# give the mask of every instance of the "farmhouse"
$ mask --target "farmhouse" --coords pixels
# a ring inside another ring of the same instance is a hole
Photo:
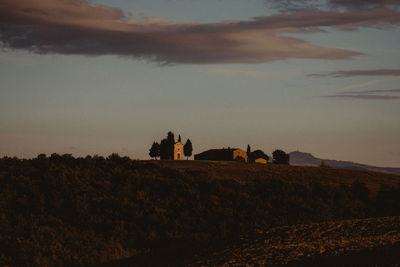
[[[247,153],[244,151],[240,149],[236,148],[224,148],[222,149],[214,149],[208,150],[194,156],[195,161],[196,160],[207,160],[224,161],[228,161],[241,160],[245,162],[247,162]]]

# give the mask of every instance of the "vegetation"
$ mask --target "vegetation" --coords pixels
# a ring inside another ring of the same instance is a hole
[[[184,147],[184,154],[188,159],[191,155],[192,156],[193,149],[192,144],[190,140],[191,139],[188,139],[185,144]]]
[[[290,158],[289,154],[288,154],[281,150],[278,149],[273,152],[273,163],[276,164],[284,164],[288,165],[289,163],[289,158]]]
[[[250,145],[248,145],[247,148],[247,152],[248,162],[250,163],[254,163],[256,159],[260,158],[264,159],[268,161],[269,159],[268,155],[265,154],[263,150],[258,149],[252,152],[251,149]]]
[[[30,160],[4,157],[0,162],[0,265],[34,265],[38,266],[81,265],[91,265],[148,253],[161,246],[172,246],[186,242],[205,244],[227,240],[248,233],[274,226],[375,216],[400,215],[398,176],[379,174],[382,179],[377,183],[376,174],[342,170],[271,165],[261,166],[236,162],[224,163],[192,162],[135,161],[113,154],[106,158],[98,156],[79,158],[74,158],[70,155],[53,154],[49,157],[42,155]],[[369,190],[386,181],[392,181],[394,186],[383,187],[372,195]],[[347,183],[340,182],[344,176]]]
[[[159,145],[157,142],[153,142],[152,146],[149,151],[151,152],[149,154],[151,158],[156,158],[159,156],[161,160],[173,160],[174,158],[174,154],[175,136],[173,132],[169,131],[166,138],[162,139]],[[184,147],[184,155],[189,158],[192,154],[193,149],[191,141],[188,139]],[[181,137],[179,134],[178,138],[178,142],[181,142]]]
[[[174,151],[175,139],[174,135],[171,131],[169,132],[168,132],[166,140],[167,140],[168,148],[168,158],[163,158],[166,159],[173,160],[174,158]]]
[[[160,156],[160,144],[156,142],[153,142],[152,146],[149,151],[149,154],[151,158],[158,159],[156,158]]]
[[[256,150],[252,152],[250,152],[248,160],[249,162],[254,163],[256,159],[260,158],[264,159],[268,161],[269,159],[268,155],[266,155],[263,151],[258,149],[259,150]]]
[[[170,147],[169,143],[167,139],[162,139],[160,143],[160,159],[163,160],[167,160],[171,159],[170,156]]]

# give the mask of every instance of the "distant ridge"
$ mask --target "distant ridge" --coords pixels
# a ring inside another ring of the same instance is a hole
[[[322,160],[324,160],[327,165],[334,168],[352,169],[359,170],[372,171],[400,175],[400,168],[379,167],[362,164],[349,161],[342,161],[325,159],[321,159],[314,156],[310,153],[307,153],[298,151],[290,152],[290,165],[311,166],[320,166]]]

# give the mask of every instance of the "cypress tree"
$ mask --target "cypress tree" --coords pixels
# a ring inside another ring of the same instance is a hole
[[[187,139],[187,140],[184,146],[184,154],[187,158],[188,159],[192,154],[193,149],[192,144],[190,140],[191,139]]]

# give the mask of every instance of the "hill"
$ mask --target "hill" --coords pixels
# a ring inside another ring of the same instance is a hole
[[[113,154],[107,158],[99,157],[74,158],[69,155],[53,155],[49,158],[43,155],[31,160],[8,158],[0,159],[0,266],[86,266],[128,259],[132,260],[147,259],[163,253],[173,260],[191,259],[194,254],[203,251],[206,255],[225,246],[239,243],[242,236],[250,235],[276,227],[349,219],[400,215],[400,176],[379,173],[326,168],[248,164],[235,162],[159,161],[136,161]]]
[[[244,266],[248,265],[255,266],[280,266],[284,265],[293,266],[396,266],[400,261],[400,217],[376,218],[305,224],[300,224],[291,226],[275,227],[258,233],[252,236],[243,237],[240,243],[226,248],[209,256],[204,256],[192,262],[187,266]]]
[[[318,158],[309,153],[302,152],[298,151],[290,152],[290,164],[294,165],[303,166],[320,166],[322,160],[324,160],[327,165],[334,168],[352,169],[357,170],[372,171],[385,173],[392,174],[400,175],[400,168],[380,167],[372,166],[353,162],[349,161],[342,161]]]

